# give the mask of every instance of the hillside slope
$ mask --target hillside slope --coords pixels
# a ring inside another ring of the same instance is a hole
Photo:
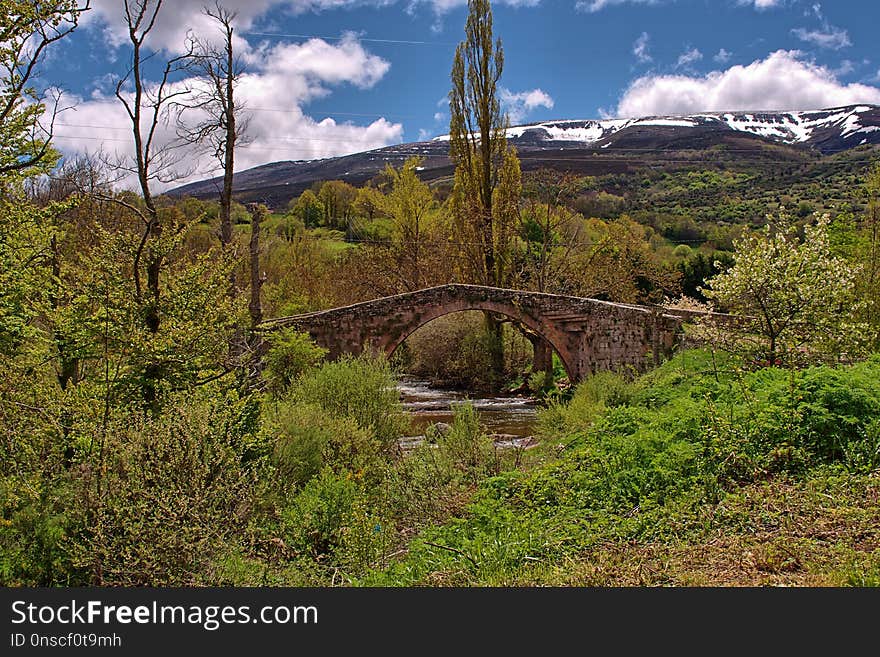
[[[512,127],[506,132],[511,143],[517,147],[525,172],[544,167],[586,175],[625,174],[639,169],[700,162],[746,166],[787,162],[796,163],[812,160],[867,144],[880,144],[880,107],[867,104],[813,111],[769,112],[729,112],[632,119],[550,121]],[[448,136],[442,136],[429,141],[395,145],[366,152],[319,160],[275,162],[236,173],[235,196],[241,202],[260,201],[272,207],[280,207],[317,181],[340,179],[359,186],[381,172],[387,163],[397,167],[409,157],[423,156],[422,178],[431,182],[451,176],[452,165],[448,157]],[[171,196],[217,197],[220,178],[187,184],[168,192]]]

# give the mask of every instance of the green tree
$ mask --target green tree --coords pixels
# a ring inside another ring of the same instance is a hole
[[[507,144],[505,133],[508,119],[502,114],[497,86],[503,70],[504,57],[501,40],[493,41],[493,19],[489,0],[468,0],[469,13],[465,28],[466,37],[457,48],[451,73],[450,110],[450,156],[456,167],[450,209],[462,253],[466,255],[464,276],[469,281],[500,288],[507,284],[511,268],[510,247],[517,220],[521,181],[519,161],[514,148]],[[503,368],[501,325],[498,319],[486,313],[487,332],[494,338],[493,369],[500,374]]]
[[[798,240],[795,226],[784,215],[763,230],[746,232],[735,244],[735,263],[729,270],[710,279],[702,292],[712,302],[714,307],[737,315],[739,321],[724,326],[717,334],[723,345],[773,364],[792,364],[812,360],[827,360],[858,355],[864,347],[867,327],[857,319],[864,302],[857,295],[858,268],[842,257],[833,254],[829,238],[829,217],[823,214],[814,225],[806,226],[804,240]]]
[[[38,209],[25,191],[24,182],[29,178],[48,173],[57,162],[58,154],[50,145],[55,111],[46,121],[44,97],[31,84],[50,47],[75,29],[81,15],[87,8],[72,0],[36,3],[29,0],[0,0],[0,351],[12,355],[24,339],[35,336],[33,320],[44,311],[53,282],[49,263],[55,236],[55,217],[68,206],[53,203]]]
[[[429,247],[425,243],[425,219],[434,203],[433,195],[431,189],[417,177],[417,168],[422,162],[422,158],[409,158],[398,171],[388,164],[384,173],[390,182],[390,188],[386,194],[378,199],[380,210],[394,222],[393,244],[394,258],[405,291],[413,291],[423,288],[427,283],[424,260]]]
[[[640,224],[627,215],[623,215],[617,219],[606,222],[597,218],[585,221],[584,248],[580,248],[572,254],[574,275],[567,281],[567,289],[576,296],[595,297],[616,302],[634,303],[659,302],[666,295],[675,295],[678,291],[679,275],[665,266],[651,247],[650,240],[651,229]]]
[[[358,190],[354,206],[355,211],[359,217],[371,222],[375,219],[382,216],[382,193],[374,187],[367,185]]]
[[[312,190],[307,189],[294,201],[289,204],[290,212],[302,221],[305,227],[310,228],[314,228],[318,226],[321,220],[324,211],[322,203]]]
[[[321,186],[317,196],[321,203],[324,212],[323,225],[327,227],[345,231],[347,240],[352,238],[352,224],[354,205],[357,195],[357,189],[343,181],[335,180],[325,182]]]
[[[42,120],[46,110],[45,97],[31,84],[50,46],[74,31],[81,15],[89,7],[87,2],[83,7],[75,0],[55,0],[47,2],[35,2],[31,0],[0,0],[0,126],[0,175],[15,173],[26,175],[43,173],[53,165],[56,158],[50,146],[54,113],[58,106],[56,97],[50,121]]]

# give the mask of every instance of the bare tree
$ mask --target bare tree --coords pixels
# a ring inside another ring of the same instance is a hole
[[[236,145],[242,142],[247,126],[247,120],[242,114],[243,107],[237,104],[235,97],[235,89],[244,71],[243,63],[235,54],[233,37],[236,14],[227,11],[218,0],[212,8],[204,7],[203,13],[215,21],[222,36],[222,42],[219,46],[208,38],[191,36],[188,68],[204,81],[204,86],[195,89],[185,104],[181,106],[181,116],[184,120],[187,114],[197,113],[198,121],[190,127],[183,120],[178,128],[178,135],[187,143],[196,144],[214,157],[219,163],[223,171],[222,186],[219,191],[220,201],[220,240],[225,248],[231,244],[233,235],[231,213],[234,176],[234,158]]]
[[[116,96],[122,104],[130,120],[135,150],[133,162],[116,164],[123,170],[136,175],[142,196],[143,206],[130,202],[117,195],[111,199],[125,206],[142,220],[142,235],[134,254],[132,270],[136,301],[143,310],[144,322],[148,333],[158,334],[160,323],[160,275],[164,259],[164,254],[160,243],[163,228],[152,188],[155,182],[168,183],[185,175],[177,168],[182,159],[176,143],[161,142],[158,132],[177,99],[188,94],[188,89],[171,81],[174,75],[184,69],[190,52],[166,60],[158,83],[147,86],[144,65],[153,56],[145,46],[148,35],[154,28],[163,0],[124,0],[124,14],[132,51],[131,68],[116,84]],[[146,366],[144,374],[144,399],[150,404],[156,399],[156,382],[161,376],[161,366],[156,362]],[[141,266],[145,268],[147,279],[145,290],[142,281]]]

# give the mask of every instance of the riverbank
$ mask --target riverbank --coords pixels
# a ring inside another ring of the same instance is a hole
[[[441,582],[447,585],[880,585],[880,384],[880,356],[849,367],[815,367],[797,371],[770,368],[752,372],[740,370],[737,363],[697,351],[685,353],[632,383],[608,373],[598,375],[580,385],[570,405],[553,405],[538,416],[545,460],[528,471],[510,471],[483,481],[462,515],[425,531],[409,543],[405,558],[363,581],[367,584],[422,585]]]

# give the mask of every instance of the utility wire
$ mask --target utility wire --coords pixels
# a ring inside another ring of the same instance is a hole
[[[423,41],[415,40],[387,39],[361,37],[354,34],[355,40],[364,42],[411,45],[448,46],[458,46],[458,42]],[[352,37],[350,36],[331,36],[313,35],[267,32],[241,32],[246,36],[259,36],[281,38],[313,39],[334,40],[344,40]]]

